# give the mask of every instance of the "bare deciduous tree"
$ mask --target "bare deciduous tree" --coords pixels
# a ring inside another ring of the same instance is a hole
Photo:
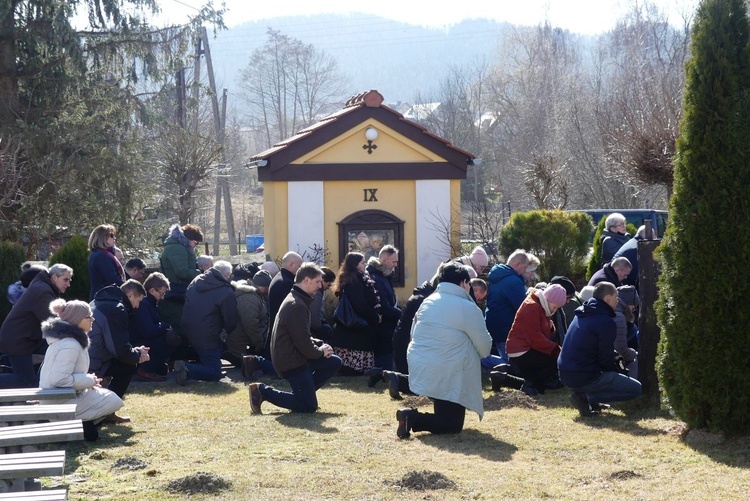
[[[155,155],[167,178],[176,188],[176,195],[174,201],[174,205],[180,224],[186,224],[196,209],[191,202],[197,191],[214,173],[217,163],[221,157],[221,147],[217,141],[211,137],[199,134],[178,126],[166,126],[159,140],[155,142]]]
[[[339,100],[343,81],[335,59],[309,45],[269,28],[267,32],[267,42],[260,48],[255,50],[246,69],[242,72],[239,84],[242,90],[242,97],[249,106],[249,125],[260,128],[265,132],[266,148],[290,136],[315,121],[326,107]]]

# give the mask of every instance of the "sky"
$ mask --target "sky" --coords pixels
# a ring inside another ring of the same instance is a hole
[[[634,4],[636,0],[462,0],[458,1],[424,0],[389,0],[353,2],[349,0],[224,0],[228,11],[224,18],[228,28],[250,21],[289,16],[334,13],[359,13],[372,14],[393,20],[421,26],[442,27],[457,23],[465,19],[483,18],[520,25],[536,25],[548,19],[552,25],[583,34],[601,33],[613,27],[616,21]],[[202,5],[202,0],[159,0],[162,13],[155,24],[181,24]],[[692,16],[700,0],[651,0],[668,14],[670,22],[678,24],[683,15]],[[221,5],[221,0],[214,0],[215,7]]]

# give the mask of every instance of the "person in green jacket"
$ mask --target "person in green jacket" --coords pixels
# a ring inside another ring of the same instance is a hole
[[[181,320],[187,288],[194,278],[202,273],[197,269],[195,249],[198,244],[203,241],[203,234],[200,226],[189,224],[182,226],[175,224],[170,227],[169,236],[164,243],[164,249],[161,255],[161,271],[169,280],[170,288],[163,300],[159,304],[160,318],[176,331],[181,334]]]

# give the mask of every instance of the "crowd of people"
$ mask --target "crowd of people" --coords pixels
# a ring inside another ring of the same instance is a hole
[[[392,399],[401,400],[403,394],[423,395],[433,400],[432,414],[405,407],[396,412],[398,438],[408,438],[411,432],[458,433],[463,429],[466,409],[483,415],[483,373],[489,376],[493,391],[512,387],[532,397],[567,386],[572,392],[569,399],[583,417],[595,416],[610,402],[638,397],[642,388],[637,380],[638,334],[634,314],[639,305],[637,283],[633,284],[630,237],[623,233],[625,218],[608,217],[602,250],[610,257],[580,292],[568,277],[559,276],[538,283],[539,259],[520,248],[490,268],[488,255],[480,245],[467,254],[441,264],[431,279],[419,285],[401,307],[391,280],[399,263],[399,248],[383,244],[374,256],[352,251],[344,256],[338,272],[303,260],[297,252],[285,253],[278,267],[273,261],[233,266],[226,261],[195,255],[204,233],[196,225],[173,225],[169,230],[160,259],[160,270],[148,273],[141,259],[124,260],[116,245],[116,228],[100,224],[89,237],[90,302],[60,299],[72,281],[74,270],[63,264],[24,267],[20,279],[7,290],[13,308],[0,329],[0,348],[10,369],[0,375],[0,388],[33,387],[75,387],[78,417],[84,421],[85,439],[96,440],[101,423],[126,423],[130,418],[117,415],[132,379],[161,384],[171,371],[181,387],[192,381],[220,381],[225,363],[237,367],[248,381],[251,413],[259,415],[265,402],[297,412],[315,412],[318,407],[316,392],[335,375],[365,375],[370,388],[384,382]],[[292,390],[284,391],[257,380],[266,376],[286,379]],[[326,312],[325,291],[330,288],[339,305],[332,319]]]

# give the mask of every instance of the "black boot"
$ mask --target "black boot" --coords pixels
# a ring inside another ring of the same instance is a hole
[[[383,374],[384,372],[382,368],[372,368],[365,372],[368,378],[367,386],[371,388],[375,387],[378,382],[385,381]]]
[[[490,373],[490,377],[492,384],[492,390],[496,392],[503,388],[520,389],[524,382],[524,380],[505,372],[494,371]]]
[[[81,424],[83,424],[83,434],[86,441],[92,442],[98,440],[99,435],[97,426],[95,425],[93,421],[85,421]]]
[[[399,373],[391,371],[383,371],[383,378],[388,386],[389,394],[392,399],[397,400],[402,400],[403,397],[400,394],[400,390]]]

